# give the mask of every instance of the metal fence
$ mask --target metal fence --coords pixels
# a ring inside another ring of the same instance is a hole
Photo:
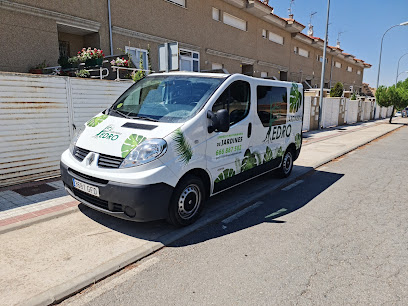
[[[90,118],[111,105],[133,82],[117,82],[100,80],[78,79],[64,77],[8,73],[0,73],[0,187],[47,177],[59,174],[59,162],[61,153],[67,148],[74,131],[74,125],[78,127],[83,124]]]

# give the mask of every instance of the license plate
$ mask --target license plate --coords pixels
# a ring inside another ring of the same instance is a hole
[[[99,197],[99,188],[94,186],[92,186],[83,182],[73,179],[73,186],[78,189],[86,193]]]

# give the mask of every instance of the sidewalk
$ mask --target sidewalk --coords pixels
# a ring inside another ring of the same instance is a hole
[[[290,183],[311,170],[371,141],[399,128],[408,123],[407,119],[396,118],[393,125],[379,121],[304,133],[304,140],[301,154],[295,165],[292,175],[287,180],[280,180],[270,176],[263,176],[241,186],[239,192],[235,189],[227,191],[211,199],[199,221],[188,228],[176,229],[162,221],[147,223],[134,223],[110,217],[87,208],[66,195],[60,181],[40,183],[53,188],[35,186],[41,192],[34,195],[28,195],[30,188],[0,190],[0,242],[2,246],[0,250],[0,263],[2,267],[0,271],[0,305],[28,304],[48,304],[65,297],[141,258],[155,251],[204,225],[217,220],[255,202],[257,198]]]

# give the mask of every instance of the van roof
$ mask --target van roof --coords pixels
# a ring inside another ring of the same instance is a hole
[[[293,83],[295,82],[291,82],[278,80],[259,78],[245,75],[237,73],[235,74],[216,73],[204,72],[199,72],[177,71],[173,71],[171,72],[153,73],[148,76],[152,76],[173,75],[188,76],[203,77],[222,78],[226,78],[233,75],[240,75],[245,77],[246,78],[250,79],[254,79],[258,81],[270,81],[275,82],[280,84],[284,84],[288,85]],[[303,86],[301,83],[296,83],[301,85]]]

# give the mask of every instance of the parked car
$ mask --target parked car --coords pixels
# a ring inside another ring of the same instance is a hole
[[[294,161],[300,153],[302,141],[303,99],[303,89],[302,84],[255,78],[238,74],[184,73],[174,73],[152,74],[131,86],[113,105],[87,122],[83,130],[74,137],[68,150],[63,153],[61,159],[61,172],[63,181],[68,193],[87,206],[110,215],[133,221],[147,221],[166,218],[173,225],[184,226],[193,223],[198,217],[205,199],[264,173],[275,170],[283,177],[290,176]]]

